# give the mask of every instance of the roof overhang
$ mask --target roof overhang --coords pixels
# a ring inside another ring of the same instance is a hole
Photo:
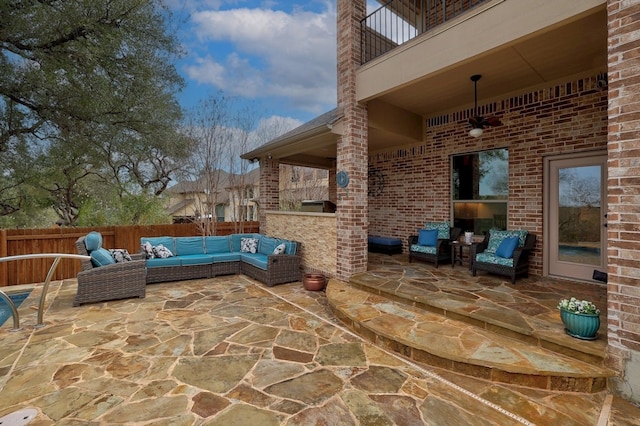
[[[335,166],[337,143],[342,134],[343,129],[342,120],[342,112],[336,108],[328,112],[256,149],[241,155],[243,159],[254,161],[264,158],[275,159],[281,163],[298,166],[328,169]]]

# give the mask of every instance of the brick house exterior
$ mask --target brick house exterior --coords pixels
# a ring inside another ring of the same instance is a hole
[[[391,235],[405,239],[426,221],[452,219],[451,155],[507,147],[509,154],[508,229],[529,229],[538,239],[529,273],[543,276],[548,274],[546,241],[548,237],[545,166],[548,158],[583,154],[606,155],[608,311],[608,363],[620,374],[612,383],[613,390],[630,400],[640,403],[640,154],[640,3],[626,0],[585,0],[580,2],[479,0],[447,3],[468,5],[438,27],[429,27],[412,39],[397,44],[387,38],[373,47],[363,38],[373,33],[360,26],[366,16],[366,0],[337,0],[338,117],[324,123],[324,140],[317,139],[320,146],[332,138],[336,154],[333,163],[321,157],[310,140],[306,160],[318,154],[318,167],[328,168],[330,184],[341,171],[349,177],[347,186],[340,185],[329,194],[336,197],[337,258],[336,277],[343,280],[367,268],[366,234]],[[482,111],[500,117],[502,125],[489,129],[479,138],[470,138],[468,120],[474,113],[474,106],[465,97],[472,88],[467,78],[476,72],[487,76],[480,81],[487,93],[480,101]],[[297,157],[287,155],[293,135],[288,135],[242,157],[260,159],[264,177],[270,177],[274,161],[296,164]],[[384,190],[377,195],[368,194],[368,172],[373,168],[384,175]],[[268,188],[278,182],[261,182],[261,194],[268,194]],[[398,12],[407,1],[398,0],[392,3]],[[265,206],[278,206],[267,198]],[[298,141],[307,137],[300,132]]]
[[[640,95],[640,4],[621,0],[609,0],[607,4],[609,97],[608,114],[608,220],[608,349],[612,365],[623,374],[617,389],[624,395],[636,402],[640,401],[640,170],[640,120],[638,114]]]
[[[237,174],[229,173],[223,170],[216,170],[209,174],[192,181],[181,181],[170,187],[167,191],[166,211],[168,215],[172,216],[174,223],[181,223],[201,220],[207,217],[213,217],[218,221],[256,220],[257,204],[254,200],[258,197],[259,175],[259,170],[256,169],[245,174]]]

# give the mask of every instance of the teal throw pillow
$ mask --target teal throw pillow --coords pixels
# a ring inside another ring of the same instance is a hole
[[[438,230],[436,229],[426,230],[424,229],[419,231],[418,244],[424,246],[435,246],[437,242],[438,236]]]
[[[496,251],[495,254],[500,257],[509,259],[513,257],[513,253],[519,242],[519,237],[515,236],[513,237],[508,237],[503,239]]]
[[[86,235],[84,241],[86,249],[89,253],[102,247],[102,237],[100,233],[96,231],[92,231]]]
[[[109,251],[103,248],[98,249],[91,252],[91,261],[94,267],[106,266],[112,264],[116,263],[114,259]]]

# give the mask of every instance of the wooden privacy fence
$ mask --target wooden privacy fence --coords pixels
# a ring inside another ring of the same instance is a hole
[[[140,251],[140,237],[170,236],[188,236],[201,235],[198,225],[193,223],[180,224],[94,227],[80,228],[24,229],[0,229],[0,257],[47,253],[61,253],[78,254],[74,244],[79,237],[85,235],[91,231],[99,231],[103,237],[103,247],[127,249],[131,253],[136,253]],[[0,263],[0,286],[6,286],[44,282],[47,273],[53,260],[49,258],[40,258],[4,263]],[[235,233],[248,233],[259,232],[259,222],[221,222],[216,225],[216,235],[227,235]],[[57,267],[53,280],[58,280],[76,277],[81,268],[80,261],[71,259],[63,259]]]

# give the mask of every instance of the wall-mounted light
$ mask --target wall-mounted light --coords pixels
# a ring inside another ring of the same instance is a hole
[[[608,87],[608,77],[606,73],[602,73],[597,76],[597,87],[601,90],[607,89]]]
[[[481,128],[472,128],[469,132],[469,136],[476,138],[480,137],[483,133],[483,129]]]

